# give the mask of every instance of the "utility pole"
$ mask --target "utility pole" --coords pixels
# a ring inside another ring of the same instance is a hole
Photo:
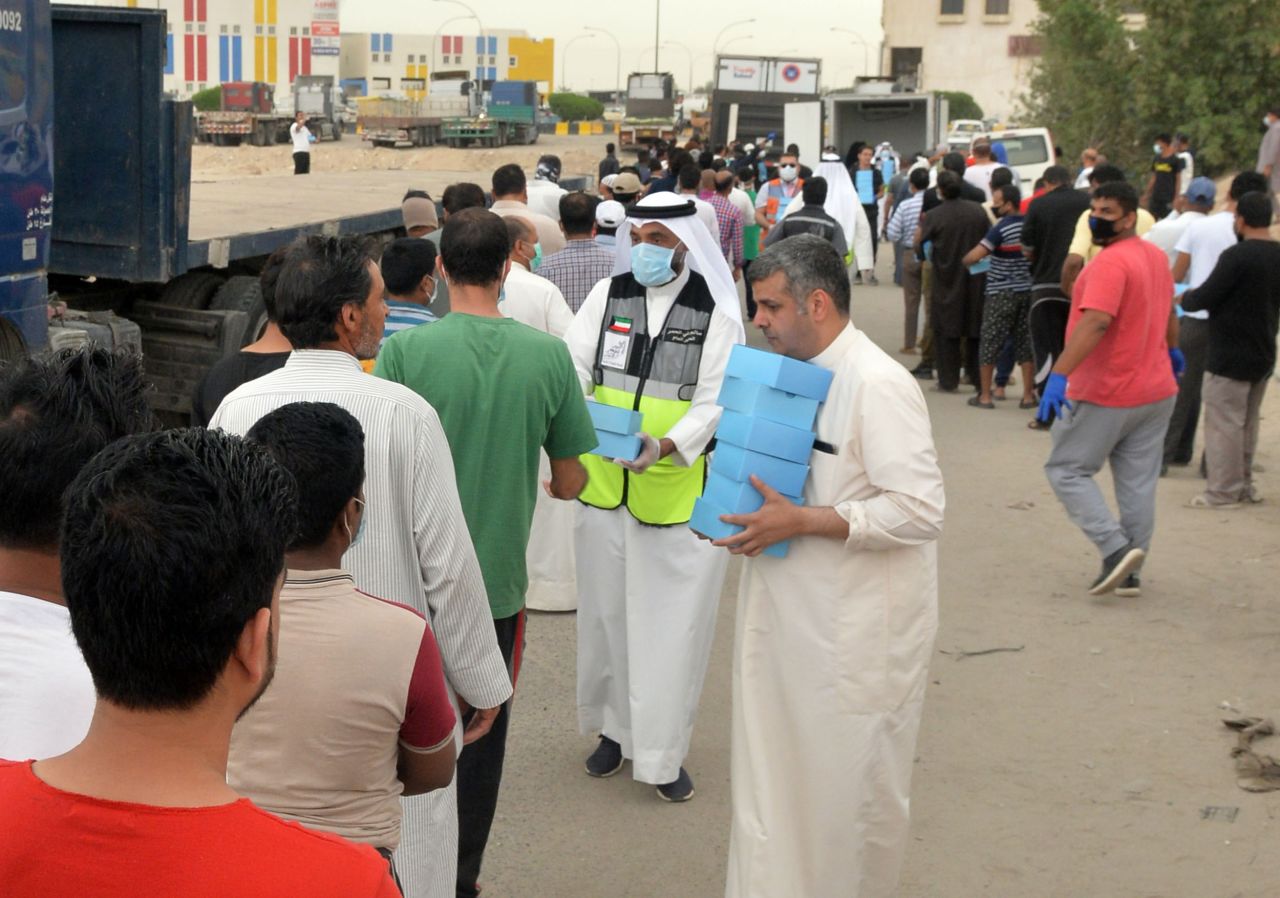
[[[659,72],[659,49],[660,39],[659,35],[660,31],[660,4],[661,0],[655,0],[655,32],[654,63],[653,70],[655,73]]]

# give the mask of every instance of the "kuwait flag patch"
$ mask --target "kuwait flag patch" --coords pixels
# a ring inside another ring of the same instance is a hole
[[[614,316],[608,330],[612,332],[622,334],[630,334],[632,329],[632,319],[618,316]]]

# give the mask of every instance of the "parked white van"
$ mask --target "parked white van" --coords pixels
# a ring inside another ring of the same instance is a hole
[[[1055,161],[1053,140],[1048,128],[1014,128],[975,135],[971,143],[981,139],[988,139],[993,146],[1002,145],[1007,159],[1007,166],[1013,170],[1019,179],[1019,185],[1024,197],[1030,196],[1034,184]]]

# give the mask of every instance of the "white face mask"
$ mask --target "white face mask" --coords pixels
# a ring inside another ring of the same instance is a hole
[[[1265,115],[1262,120],[1264,126],[1269,128],[1273,123],[1272,117],[1269,115]]]
[[[1153,152],[1158,156],[1163,155],[1163,150],[1160,144],[1153,144]]]
[[[785,165],[779,167],[779,173],[781,180],[789,182],[794,181],[798,175],[797,167],[793,165]]]

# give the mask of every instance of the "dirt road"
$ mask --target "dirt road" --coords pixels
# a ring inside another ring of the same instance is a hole
[[[1249,794],[1236,787],[1223,716],[1280,713],[1280,384],[1266,400],[1259,458],[1265,504],[1236,511],[1201,511],[1181,507],[1201,486],[1192,469],[1177,469],[1160,484],[1157,532],[1140,599],[1090,599],[1084,590],[1096,572],[1097,557],[1054,499],[1041,472],[1050,438],[1024,429],[1027,414],[1004,402],[994,412],[968,408],[963,397],[925,392],[947,486],[947,524],[941,543],[941,625],[926,704],[913,790],[913,828],[900,893],[911,898],[1208,898],[1273,898],[1280,893],[1280,793]],[[512,728],[503,790],[483,878],[486,898],[710,898],[722,894],[727,846],[730,656],[739,565],[732,563],[721,600],[717,638],[689,760],[698,795],[686,805],[672,806],[624,776],[594,781],[581,768],[595,740],[576,733],[574,615],[533,615]],[[368,150],[349,140],[316,148],[315,170],[373,168],[442,173],[471,170],[482,185],[496,165],[515,160],[530,168],[541,152],[558,152],[568,174],[592,173],[607,138],[542,138],[536,146],[493,150]],[[196,147],[198,179],[291,169],[288,147],[227,149]],[[855,288],[853,321],[890,352],[899,346],[901,298],[895,287]],[[1021,650],[960,659],[957,654],[999,647]],[[1278,736],[1259,749],[1280,756]],[[890,283],[885,252],[879,278]]]

